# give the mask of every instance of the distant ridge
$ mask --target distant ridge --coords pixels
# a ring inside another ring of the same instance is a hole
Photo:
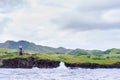
[[[17,41],[19,42],[9,40],[3,43],[0,43],[0,48],[5,48],[14,49],[18,49],[18,45],[21,44],[22,44],[24,50],[29,50],[39,52],[54,52],[63,53],[67,53],[71,51],[71,49],[67,49],[62,47],[56,48],[46,46],[38,45],[37,45],[34,43],[23,40]]]
[[[18,42],[15,41],[9,40],[3,43],[0,43],[0,48],[16,49],[18,49],[19,44],[22,44],[23,48],[23,50],[33,51],[38,52],[43,52],[41,53],[48,52],[54,52],[63,53],[67,53],[73,55],[94,55],[109,54],[120,54],[120,49],[118,49],[114,48],[103,51],[101,50],[92,50],[78,49],[80,48],[76,49],[67,49],[63,47],[56,48],[45,46],[35,44],[35,43],[23,40],[17,41]]]

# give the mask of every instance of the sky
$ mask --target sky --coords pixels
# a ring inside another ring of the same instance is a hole
[[[25,40],[36,43],[37,44],[45,46],[58,47],[63,47],[73,49],[79,48],[84,49],[96,49],[105,50],[111,48],[120,48],[120,44],[119,46],[120,40],[120,0],[0,0],[0,43],[4,42],[8,40],[15,40],[13,41]]]

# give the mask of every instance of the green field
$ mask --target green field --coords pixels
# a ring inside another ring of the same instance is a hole
[[[73,53],[75,54],[67,54],[69,53],[63,54],[50,52],[46,53],[42,53],[34,52],[31,51],[32,54],[29,54],[20,56],[18,55],[18,51],[13,49],[10,49],[0,48],[0,59],[7,59],[22,58],[26,58],[33,57],[37,59],[45,59],[59,61],[70,63],[78,63],[76,64],[83,63],[90,63],[105,64],[113,64],[119,62],[120,62],[120,52],[119,52],[120,50],[116,49],[112,49],[108,50],[105,51],[100,53],[100,52],[99,51],[95,51],[97,52],[95,55],[92,51],[89,51],[89,53],[85,53],[84,55],[84,51],[81,55],[81,50],[79,54],[79,52],[74,53],[74,50]],[[99,54],[96,54],[98,53],[99,52]]]

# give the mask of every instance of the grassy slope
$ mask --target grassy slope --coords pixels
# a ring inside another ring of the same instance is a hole
[[[9,49],[0,49],[0,59],[7,59],[20,58],[24,58],[33,57],[39,59],[47,59],[52,60],[61,61],[69,63],[91,63],[106,64],[112,64],[118,62],[120,62],[120,54],[117,53],[117,54],[113,51],[109,54],[103,54],[99,56],[91,54],[92,55],[83,54],[85,55],[81,54],[83,55],[76,55],[64,54],[50,53],[35,53],[34,51],[34,54],[28,55],[19,56],[17,52],[17,50]]]

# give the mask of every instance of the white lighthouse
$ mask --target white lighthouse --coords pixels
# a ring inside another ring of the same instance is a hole
[[[23,47],[20,43],[19,46],[19,55],[23,55],[23,48],[22,50]]]

